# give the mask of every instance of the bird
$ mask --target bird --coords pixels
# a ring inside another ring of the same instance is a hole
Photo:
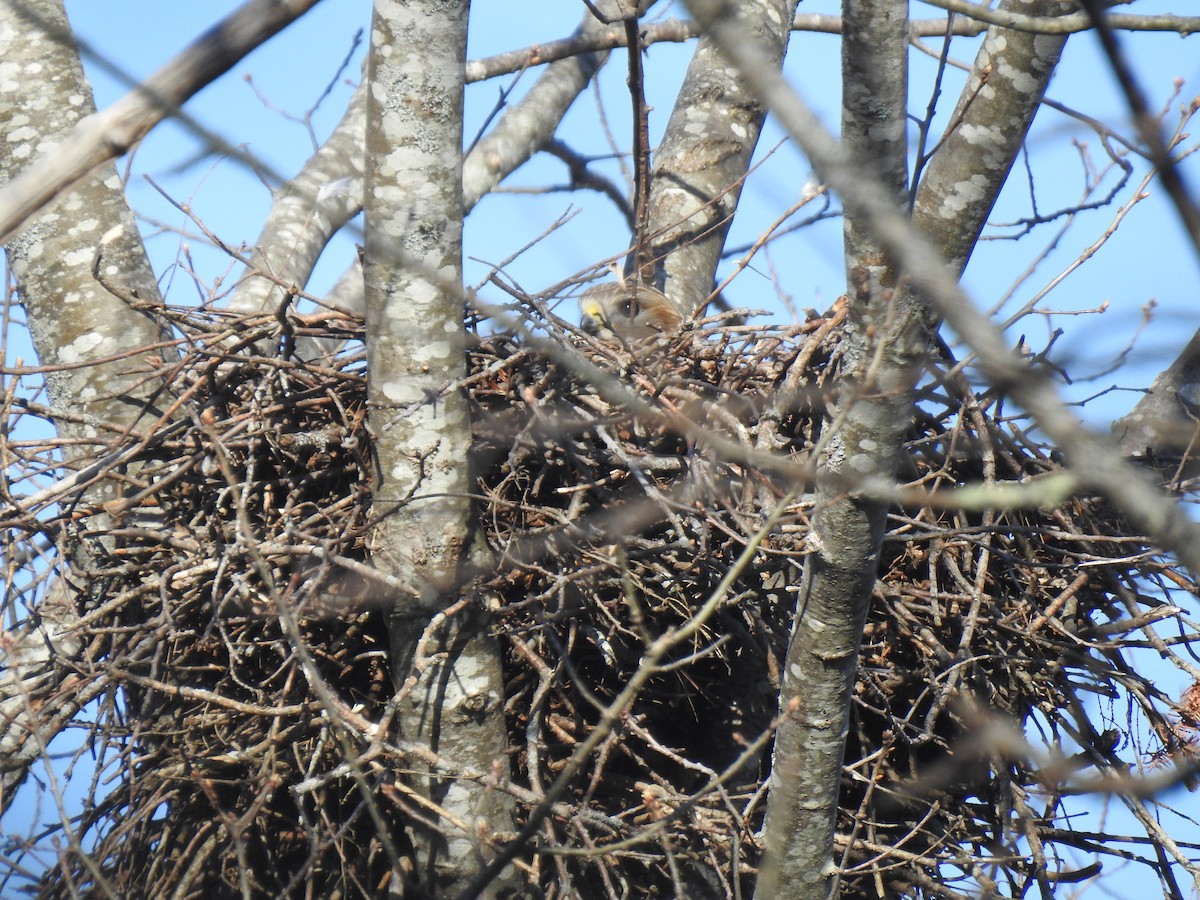
[[[584,331],[597,337],[625,342],[639,341],[656,336],[673,334],[680,326],[683,318],[677,307],[660,291],[648,285],[633,285],[627,281],[593,286],[580,295],[581,325]]]

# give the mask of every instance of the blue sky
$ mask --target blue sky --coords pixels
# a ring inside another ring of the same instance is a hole
[[[1015,328],[1036,345],[1056,326],[1068,330],[1058,347],[1080,376],[1111,361],[1140,321],[1142,306],[1154,299],[1159,312],[1139,344],[1149,373],[1180,348],[1190,332],[1197,266],[1165,197],[1156,185],[1097,256],[1060,286],[1042,307],[1066,310],[1091,309],[1108,300],[1110,311],[1096,317],[1031,317]],[[367,5],[350,0],[328,0],[193,100],[188,110],[202,122],[287,175],[295,171],[312,149],[305,128],[266,107],[247,80],[276,108],[300,117],[316,102],[367,21]],[[511,266],[510,275],[533,291],[621,250],[627,237],[614,210],[596,196],[497,194],[484,200],[467,223],[466,255],[486,262],[506,258],[572,207],[580,212],[559,232]],[[157,128],[134,156],[133,173],[148,173],[179,200],[189,202],[207,226],[227,240],[253,242],[269,204],[268,191],[234,161],[205,159],[180,174],[172,171],[198,145],[176,124]],[[149,73],[234,3],[164,4],[142,0],[68,2],[74,26],[101,52],[136,78]],[[1092,130],[1048,108],[1039,116],[1030,145],[1039,210],[1066,207],[1079,200],[1083,178],[1076,141],[1086,143],[1098,165],[1105,159]],[[772,247],[772,261],[798,306],[826,307],[841,291],[840,222],[830,221],[802,231]],[[516,16],[502,0],[475,0],[469,53],[473,58],[568,34],[578,20],[579,5],[558,0],[529,0]],[[1091,35],[1072,36],[1050,93],[1054,99],[1127,131],[1125,108]],[[807,164],[790,145],[780,148],[749,183],[730,244],[745,243],[798,196],[808,175]],[[1188,81],[1183,100],[1199,87],[1200,56],[1179,36],[1143,34],[1125,39],[1153,107],[1165,102],[1177,77]],[[787,73],[830,125],[837,125],[839,88],[838,40],[832,36],[800,33],[792,37]],[[1055,228],[1048,225],[1021,240],[981,243],[964,280],[981,304],[989,307],[1005,294]],[[649,50],[651,129],[660,135],[690,54],[686,46],[662,44]],[[1023,301],[1105,230],[1113,213],[1107,209],[1082,214],[1056,252],[1040,264],[1013,302]],[[595,94],[584,94],[566,119],[564,132],[580,152],[604,154],[608,146],[599,130]],[[610,66],[599,88],[615,138],[626,147],[629,135],[623,64]],[[319,138],[337,121],[358,71],[364,45],[312,119]],[[468,137],[482,124],[511,77],[473,86],[468,93]],[[730,295],[740,304],[777,308],[769,279],[750,271],[735,283]],[[159,221],[179,226],[182,216],[168,207],[148,184],[134,177],[129,189],[136,208]],[[505,186],[530,186],[564,180],[560,164],[541,156],[510,178]],[[912,110],[920,113],[927,105],[934,62],[916,52],[911,56]],[[992,220],[1012,220],[1030,212],[1029,192],[1023,177],[1014,177]],[[318,292],[332,282],[352,254],[351,240],[341,240],[331,250],[313,282]],[[150,240],[160,273],[175,255],[179,238],[167,234]],[[225,273],[228,261],[192,243],[207,281]],[[1087,414],[1099,426],[1136,400],[1118,395]],[[97,73],[93,78],[101,106],[119,97],[124,87]],[[938,117],[944,123],[962,76],[950,73]],[[837,2],[808,0],[801,11],[837,13]],[[780,141],[781,133],[771,125],[760,143],[760,156]],[[970,61],[974,43],[959,39],[953,55]],[[486,267],[467,261],[467,280],[481,277]],[[536,78],[535,70],[516,83],[516,97]],[[938,11],[915,3],[913,17],[933,16]],[[132,19],[143,37],[133,44],[126,30]],[[678,5],[662,5],[664,17],[683,15]],[[1127,386],[1145,384],[1130,370]]]
[[[1055,327],[1067,330],[1055,350],[1076,378],[1103,370],[1129,342],[1149,301],[1158,305],[1127,367],[1114,374],[1063,388],[1078,400],[1110,385],[1141,388],[1180,350],[1200,323],[1196,259],[1162,190],[1156,184],[1107,244],[1042,303],[1042,307],[1069,312],[1110,305],[1103,315],[1030,315],[1012,328],[1038,349]],[[245,147],[287,177],[295,172],[313,150],[307,130],[276,110],[302,117],[333,81],[333,90],[312,117],[318,140],[337,122],[359,73],[366,33],[340,76],[337,67],[353,48],[356,32],[368,26],[369,5],[359,0],[324,0],[312,13],[244,61],[187,105],[191,115],[232,143]],[[145,231],[156,270],[171,283],[171,298],[180,304],[197,299],[188,276],[171,268],[186,243],[203,282],[231,284],[238,271],[221,253],[169,229],[195,230],[144,180],[144,174],[194,210],[207,226],[230,243],[253,242],[269,206],[269,190],[253,175],[230,160],[203,158],[180,172],[178,164],[196,153],[199,144],[180,126],[170,122],[154,130],[129,161],[131,202],[147,219]],[[483,199],[467,223],[466,254],[478,260],[498,262],[528,242],[572,207],[581,210],[566,226],[511,265],[509,275],[534,292],[623,249],[628,238],[615,211],[595,195],[504,193]],[[95,50],[135,79],[146,76],[237,4],[228,0],[171,4],[158,0],[67,0],[75,29]],[[474,0],[470,56],[478,57],[567,35],[577,24],[582,5],[564,0]],[[841,225],[836,219],[801,231],[773,245],[769,259],[798,307],[826,308],[842,290]],[[1104,156],[1093,131],[1052,110],[1043,110],[1033,130],[1030,162],[1039,210],[1077,203],[1083,181],[1078,143],[1086,143],[1098,165]],[[1072,36],[1049,96],[1127,133],[1128,115],[1092,35]],[[1179,78],[1185,85],[1175,108],[1200,90],[1200,37],[1144,34],[1123,37],[1153,108],[1165,103]],[[809,176],[808,164],[787,144],[776,151],[747,186],[730,245],[747,242],[799,196]],[[832,36],[800,33],[792,37],[787,66],[790,79],[831,126],[838,122],[839,42]],[[982,243],[964,281],[982,307],[997,303],[1042,250],[1056,226],[1046,226],[1021,240]],[[1116,207],[1085,213],[1016,291],[1009,309],[1025,301],[1106,230]],[[652,141],[662,132],[691,51],[687,46],[655,45],[648,54]],[[588,92],[568,115],[563,132],[580,152],[605,154],[595,93]],[[611,65],[597,88],[619,146],[630,144],[624,65]],[[729,291],[734,303],[782,312],[769,276],[766,257]],[[511,77],[473,86],[468,92],[467,137],[475,133]],[[319,292],[331,284],[353,257],[353,238],[343,237],[333,243],[310,288]],[[1084,408],[1088,422],[1102,428],[1137,401],[1135,392],[1115,392]],[[1013,178],[993,219],[1003,222],[1029,213],[1029,184],[1019,175]],[[508,179],[513,187],[564,181],[562,166],[542,157]],[[912,110],[919,113],[928,102],[933,61],[912,54]],[[110,104],[129,87],[88,64],[100,107]],[[938,121],[945,122],[962,76],[951,75],[943,91]],[[804,0],[800,11],[838,13],[834,0]],[[772,124],[759,144],[761,157],[783,137]],[[952,55],[969,62],[974,57],[974,42],[959,39]],[[1171,11],[1168,3],[1147,0],[1134,6],[1136,12]],[[468,282],[482,277],[487,265],[467,262]],[[655,16],[683,16],[680,6],[661,4]],[[914,3],[913,17],[936,16],[938,10]],[[515,87],[518,96],[538,75],[532,70]],[[1195,184],[1199,165],[1192,159],[1186,167]],[[1133,870],[1128,878],[1145,880],[1144,870]],[[1164,685],[1182,676],[1164,671]],[[1138,162],[1135,182],[1146,169]]]

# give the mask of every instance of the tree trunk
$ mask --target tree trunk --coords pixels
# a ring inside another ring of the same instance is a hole
[[[411,586],[411,590],[388,600],[391,672],[399,697],[398,724],[402,737],[444,757],[449,763],[491,773],[491,783],[470,782],[414,766],[413,788],[429,803],[410,809],[415,870],[407,874],[408,888],[436,897],[460,891],[486,859],[493,836],[513,829],[508,797],[494,787],[508,778],[500,647],[489,631],[481,597],[473,592],[467,568],[485,552],[471,532],[471,482],[466,451],[472,442],[467,400],[459,384],[466,371],[462,262],[462,120],[467,2],[377,2],[373,24],[368,73],[365,268],[370,421],[379,467],[372,506],[377,523],[370,539],[373,565]]]
[[[747,87],[734,76],[712,37],[700,37],[654,162],[649,205],[649,231],[659,286],[687,317],[701,308],[713,287],[713,280],[765,117],[765,108]],[[763,65],[779,69],[784,57],[797,0],[754,0],[738,5],[737,18],[762,39]]]
[[[149,310],[162,300],[116,168],[107,163],[32,218],[6,246],[8,265],[15,279],[40,364],[53,369],[45,375],[51,406],[62,415],[55,420],[67,465],[136,444],[143,432],[149,433],[166,403],[161,403],[163,361],[175,358],[165,330]],[[70,629],[80,613],[99,601],[103,591],[88,580],[89,562],[95,549],[113,545],[107,534],[115,519],[135,511],[122,508],[120,480],[102,477],[87,492],[88,514],[55,537],[71,569],[59,576],[36,615],[12,628],[10,658],[20,664],[5,668],[0,678],[0,804],[7,808],[29,766],[99,686],[84,679],[60,695],[58,680],[49,676],[56,662],[77,659],[82,648]],[[0,52],[7,84],[0,92],[0,119],[7,129],[0,146],[0,183],[6,183],[95,109],[61,0],[3,0],[0,4]]]

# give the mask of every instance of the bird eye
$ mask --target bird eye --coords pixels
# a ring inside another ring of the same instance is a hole
[[[629,317],[633,317],[636,311],[633,300],[630,297],[618,304],[617,309],[622,316]]]

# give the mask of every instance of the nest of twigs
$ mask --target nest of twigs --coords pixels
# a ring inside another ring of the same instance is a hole
[[[791,487],[784,463],[799,473],[820,441],[837,388],[839,309],[795,327],[742,326],[720,316],[699,323],[673,344],[636,354],[540,324],[610,380],[599,383],[562,353],[481,328],[469,348],[480,527],[497,565],[484,591],[502,602],[488,614],[505,651],[512,780],[536,792],[548,784],[639,665],[647,637],[687,621],[731,571],[737,575],[714,617],[645,688],[564,799],[575,814],[556,814],[521,859],[534,896],[598,896],[749,895],[757,862],[781,669],[804,564],[811,495],[798,494],[758,545],[758,532]],[[250,356],[230,348],[229,335],[240,328],[245,346],[271,333],[276,321],[235,323],[207,311],[174,312],[183,358],[164,365],[180,410],[128,471],[130,503],[111,511],[110,544],[87,572],[65,572],[88,606],[72,683],[102,683],[89,740],[102,769],[78,828],[98,870],[65,853],[40,883],[44,897],[94,892],[99,872],[120,896],[383,896],[391,867],[378,830],[402,834],[406,814],[390,781],[405,763],[383,739],[355,725],[393,716],[382,608],[353,565],[365,558],[372,470],[362,358],[348,351],[311,365],[294,359],[288,334],[279,353]],[[1079,497],[1051,510],[1003,511],[926,508],[894,509],[860,662],[839,825],[841,891],[856,896],[956,896],[1001,879],[1029,886],[1063,848],[1089,845],[1053,814],[1064,778],[1051,761],[975,739],[1003,717],[1015,738],[1031,723],[1083,753],[1079,769],[1119,762],[1121,713],[1106,721],[1090,697],[1120,698],[1159,734],[1161,752],[1174,752],[1189,735],[1163,715],[1162,699],[1129,662],[1130,634],[1187,581],[1099,502]],[[1044,448],[940,365],[931,365],[911,432],[904,479],[925,489],[1037,476],[1057,468]],[[332,714],[309,674],[314,670],[353,716]],[[27,539],[53,525],[10,521]]]

